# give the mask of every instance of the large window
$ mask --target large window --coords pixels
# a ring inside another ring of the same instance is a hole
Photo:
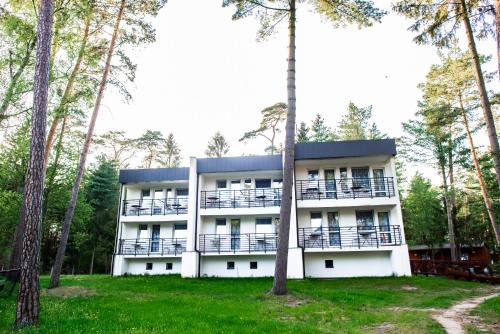
[[[256,233],[261,234],[267,234],[274,233],[272,225],[272,219],[270,218],[257,218],[256,221]]]
[[[178,188],[176,191],[178,197],[187,197],[189,193],[188,189],[186,188]]]
[[[321,228],[322,224],[322,213],[320,212],[311,212],[310,215],[311,223],[311,227],[317,230]]]
[[[308,180],[311,181],[317,181],[319,178],[319,170],[315,169],[316,170],[308,170]]]
[[[226,219],[224,218],[217,218],[216,221],[216,234],[221,235],[221,234],[225,234],[227,233],[226,226]]]
[[[351,169],[352,176],[353,180],[353,189],[365,188],[369,188],[370,186],[369,173],[369,168],[367,167],[357,167]]]
[[[341,244],[341,240],[339,222],[339,213],[337,212],[328,212],[327,215],[328,220],[329,240],[330,246],[340,246]]]
[[[257,179],[256,178],[255,183],[256,188],[271,188],[271,179]]]
[[[380,168],[377,169],[373,169],[374,185],[375,196],[378,197],[382,197],[386,196],[385,190],[386,192],[384,173],[384,169]]]
[[[174,238],[179,238],[179,239],[183,238],[187,238],[187,224],[175,224],[174,227]]]
[[[141,192],[141,198],[146,199],[144,198],[149,198],[151,193],[150,189],[142,189]]]
[[[216,188],[219,189],[226,189],[227,187],[227,180],[217,180],[216,183]]]
[[[363,230],[370,230],[374,228],[373,211],[356,211],[356,218],[358,229]]]

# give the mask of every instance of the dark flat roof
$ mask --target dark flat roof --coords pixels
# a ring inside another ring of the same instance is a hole
[[[180,167],[178,168],[162,168],[140,169],[126,169],[120,170],[119,177],[119,182],[122,183],[154,182],[161,181],[170,181],[189,180],[189,167]]]
[[[282,170],[282,155],[266,155],[264,156],[247,156],[233,157],[211,158],[207,158],[197,159],[197,169],[198,173],[236,172],[252,171],[275,170]]]
[[[353,157],[387,155],[395,156],[396,152],[395,139],[382,139],[380,140],[365,140],[343,141],[300,143],[295,145],[295,160],[320,159]],[[271,171],[282,170],[282,155],[265,155],[261,156],[247,156],[197,159],[197,173],[205,173],[243,172],[254,171]],[[163,181],[176,181],[189,179],[189,167],[183,167],[180,168],[125,169],[120,171],[119,178],[120,183],[156,182]]]
[[[370,156],[383,155],[396,155],[396,145],[394,139],[382,139],[378,140],[363,140],[343,141],[321,142],[301,143],[295,144],[295,160],[318,159],[353,157]]]

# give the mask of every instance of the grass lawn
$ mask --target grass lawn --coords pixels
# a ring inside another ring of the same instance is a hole
[[[265,294],[272,284],[271,278],[245,279],[182,279],[177,276],[144,276],[112,278],[108,276],[66,276],[61,279],[62,289],[49,293],[44,289],[41,299],[42,307],[40,328],[26,328],[22,333],[107,333],[111,332],[144,333],[304,333],[444,333],[440,326],[432,320],[427,312],[401,309],[406,308],[444,308],[461,299],[483,293],[491,287],[483,284],[436,278],[417,277],[405,278],[364,278],[321,280],[309,279],[289,282],[290,295],[285,297],[274,297]],[[14,319],[15,297],[0,299],[0,332],[9,332]],[[483,309],[486,315],[493,309],[498,316],[499,299],[488,301],[494,306]],[[43,277],[42,287],[47,287],[48,278]]]
[[[490,325],[494,325],[495,329],[500,329],[500,297],[495,297],[484,302],[478,307],[471,312],[471,315],[478,316],[482,319],[483,322]],[[471,334],[480,333],[495,333],[490,330],[482,331],[478,329],[468,328],[468,332]]]

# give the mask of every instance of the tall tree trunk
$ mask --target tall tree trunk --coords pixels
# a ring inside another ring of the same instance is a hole
[[[46,146],[45,150],[44,159],[45,166],[48,166],[48,161],[54,140],[56,131],[60,121],[64,117],[66,117],[66,113],[63,110],[68,102],[73,90],[74,85],[77,76],[80,70],[89,36],[90,25],[91,21],[92,13],[92,9],[90,9],[86,17],[84,31],[82,40],[77,58],[74,66],[72,71],[70,75],[64,92],[60,102],[58,106],[55,111],[55,115],[48,133]]]
[[[472,57],[477,86],[479,92],[481,104],[486,122],[491,154],[493,159],[496,174],[496,178],[499,188],[500,186],[500,149],[495,124],[495,122],[487,92],[483,74],[481,68],[478,52],[476,46],[468,12],[468,9],[465,0],[460,0],[461,9],[458,9],[461,13],[468,42],[468,48]]]
[[[7,113],[8,108],[10,105],[14,96],[14,92],[18,82],[21,76],[29,63],[31,56],[33,50],[34,50],[36,43],[36,39],[29,41],[27,47],[26,52],[18,68],[15,73],[11,76],[10,81],[7,87],[4,97],[0,106],[0,125],[4,119],[8,118]]]
[[[44,170],[43,157],[45,146],[49,77],[53,6],[52,0],[40,0],[40,6],[37,33],[36,59],[34,83],[34,96],[29,163],[26,176],[23,203],[25,208],[24,223],[24,231],[19,291],[17,301],[15,326],[20,327],[37,324],[39,320],[39,257],[41,238],[41,221],[44,178]]]
[[[494,232],[497,244],[500,246],[500,226],[496,222],[495,216],[487,190],[487,189],[478,160],[472,136],[470,130],[466,112],[464,108],[461,95],[459,96],[460,106],[464,124],[468,139],[471,150],[472,159],[474,164],[475,169],[479,182],[484,203],[487,210],[491,225]]]
[[[497,49],[498,73],[499,81],[500,79],[500,0],[495,0],[495,15],[496,35]]]
[[[76,176],[72,190],[70,202],[69,202],[61,232],[61,238],[56,257],[49,285],[49,288],[54,288],[58,286],[66,248],[67,242],[77,200],[81,181],[84,173],[86,161],[97,118],[110,70],[112,58],[118,36],[120,23],[122,18],[126,1],[122,0],[120,6],[111,39],[103,74],[96,99],[94,109],[92,114],[80,159],[77,169]]]
[[[444,191],[444,201],[447,215],[448,231],[448,235],[450,244],[451,258],[452,261],[457,261],[457,251],[456,247],[455,238],[454,224],[452,214],[452,208],[450,195],[448,185],[445,167],[446,164],[445,159],[439,159],[440,169],[441,169],[442,179]]]
[[[89,271],[89,275],[92,275],[93,274],[94,262],[95,256],[96,246],[94,243],[91,256],[91,258]]]
[[[450,126],[449,131],[448,146],[447,151],[448,169],[449,181],[450,179],[449,188],[449,197],[450,211],[451,217],[453,224],[453,229],[456,225],[457,221],[457,209],[456,196],[455,185],[454,170],[452,142],[452,132]],[[455,253],[460,249],[457,249],[455,243]]]
[[[271,293],[277,295],[282,295],[287,293],[286,281],[287,279],[287,266],[289,239],[293,184],[294,157],[296,105],[295,65],[295,54],[296,48],[295,41],[296,19],[296,0],[290,0],[289,25],[289,46],[287,80],[288,109],[287,115],[285,141],[283,182],[282,199],[280,211],[279,238],[276,256],[275,271],[273,285]]]

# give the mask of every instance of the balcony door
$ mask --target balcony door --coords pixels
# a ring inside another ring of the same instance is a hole
[[[163,214],[163,211],[165,207],[164,194],[163,189],[156,189],[154,190],[153,211],[153,215],[159,215]]]
[[[329,241],[329,245],[332,246],[340,246],[341,244],[341,239],[339,221],[339,213],[337,212],[328,212],[327,215],[328,221]]]
[[[373,211],[364,210],[362,211],[356,211],[356,217],[358,233],[358,247],[372,247],[377,245],[377,240],[374,223]]]
[[[159,252],[160,238],[160,225],[153,225],[152,227],[151,234],[151,238],[150,251],[153,252]]]
[[[240,249],[240,220],[238,219],[231,219],[231,250],[235,251]]]
[[[391,231],[389,217],[389,212],[378,212],[377,214],[378,218],[379,230],[379,238],[381,243],[391,243]]]
[[[241,203],[242,199],[242,191],[241,180],[232,180],[231,183],[231,188],[233,207],[239,207]]]
[[[385,190],[386,192],[385,180],[384,173],[384,169],[378,168],[377,169],[373,169],[374,185],[374,190],[376,198],[377,197],[385,197],[386,195]]]
[[[336,198],[336,191],[335,174],[335,170],[333,169],[326,169],[325,172],[325,197],[329,199],[334,198]]]

